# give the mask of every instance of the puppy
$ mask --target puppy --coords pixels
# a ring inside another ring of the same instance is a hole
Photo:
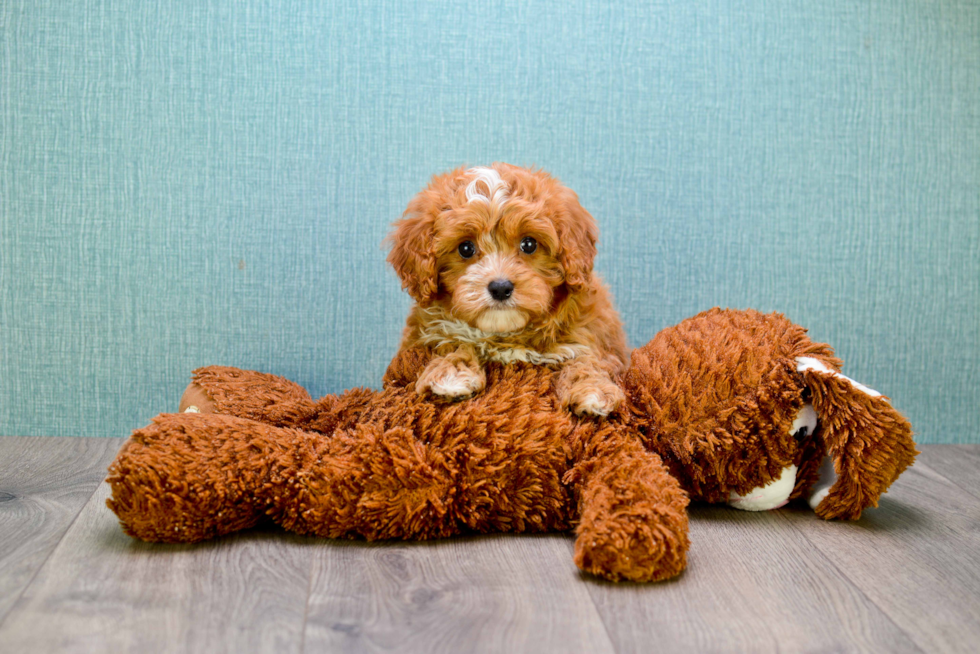
[[[564,406],[578,414],[605,416],[616,408],[625,397],[614,379],[624,370],[629,358],[625,335],[607,290],[592,270],[598,232],[594,219],[580,204],[575,193],[544,172],[498,163],[490,167],[462,168],[437,176],[414,198],[388,238],[391,248],[388,260],[415,301],[401,341],[401,349],[425,346],[436,354],[416,382],[416,391],[448,400],[464,399],[483,390],[486,381],[483,364],[491,360],[506,363],[521,361],[561,368],[557,390]]]

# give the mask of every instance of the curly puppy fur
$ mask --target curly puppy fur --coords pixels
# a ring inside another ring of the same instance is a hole
[[[388,259],[416,303],[408,317],[401,348],[430,347],[436,354],[417,382],[416,391],[454,401],[479,393],[486,385],[484,367],[489,360],[507,363],[518,361],[561,366],[562,372],[557,389],[563,405],[578,414],[607,415],[622,403],[622,391],[614,381],[623,370],[629,358],[624,331],[607,290],[592,270],[598,230],[592,216],[581,206],[575,193],[544,172],[498,163],[488,167],[455,170],[436,177],[413,199],[388,239],[392,249]]]

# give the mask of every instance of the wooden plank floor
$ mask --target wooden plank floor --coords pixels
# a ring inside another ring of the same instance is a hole
[[[270,528],[193,546],[149,545],[126,537],[105,505],[108,489],[101,480],[121,441],[113,439],[1,438],[0,443],[0,652],[318,652],[322,651],[491,652],[794,652],[803,651],[976,652],[980,644],[980,446],[922,446],[923,454],[875,508],[856,523],[823,522],[804,507],[750,514],[723,507],[694,506],[691,511],[691,549],[688,569],[678,580],[657,584],[612,584],[580,574],[571,561],[573,542],[568,535],[475,537],[424,543],[359,543],[300,538]]]

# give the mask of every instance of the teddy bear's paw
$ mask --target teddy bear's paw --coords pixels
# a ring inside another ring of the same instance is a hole
[[[455,363],[445,359],[434,359],[426,368],[420,376],[416,384],[416,390],[421,394],[430,394],[443,399],[454,401],[469,398],[484,389],[486,382],[486,377],[482,368],[469,366],[461,363]]]
[[[579,568],[594,575],[614,581],[631,581],[644,582],[665,580],[679,575],[686,566],[687,534],[680,525],[651,525],[633,524],[603,533],[581,533],[577,540],[575,550],[575,562]]]
[[[584,415],[605,417],[619,407],[625,397],[623,391],[610,381],[591,384],[583,384],[573,388],[569,394],[567,404],[576,415]]]
[[[205,390],[192,381],[185,390],[180,401],[178,411],[180,413],[203,413],[205,414],[214,413],[214,402]]]

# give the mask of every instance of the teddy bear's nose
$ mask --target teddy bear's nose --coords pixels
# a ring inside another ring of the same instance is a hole
[[[504,301],[510,298],[515,287],[511,281],[503,279],[498,279],[490,282],[488,286],[488,291],[495,301]]]

